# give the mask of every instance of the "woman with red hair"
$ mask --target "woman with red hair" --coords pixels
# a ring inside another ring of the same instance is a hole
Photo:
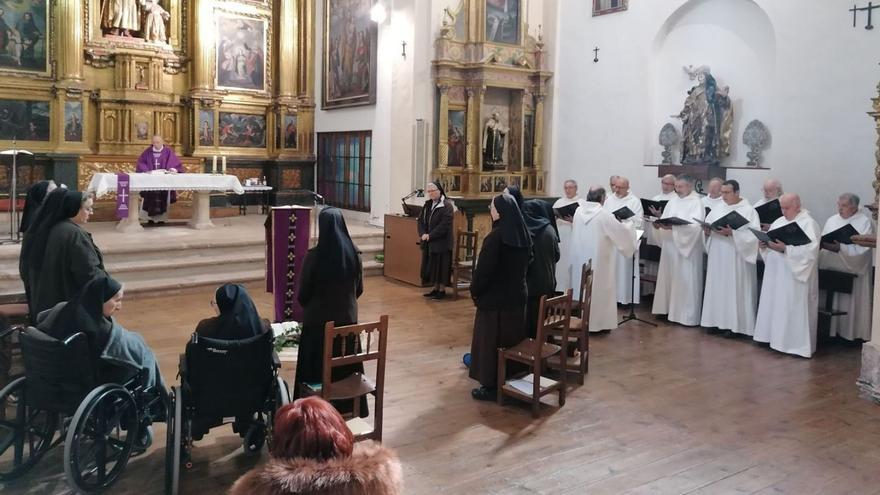
[[[291,494],[330,495],[396,495],[402,493],[402,473],[400,464],[393,451],[373,442],[354,443],[354,439],[343,418],[332,405],[318,397],[307,397],[282,407],[276,414],[270,451],[272,457],[265,465],[257,467],[241,477],[230,490],[230,495],[280,495]]]

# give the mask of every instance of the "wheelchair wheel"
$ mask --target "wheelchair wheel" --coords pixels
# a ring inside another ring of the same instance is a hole
[[[249,456],[254,456],[259,455],[266,440],[266,432],[267,430],[262,418],[262,415],[258,415],[257,419],[254,420],[249,427],[242,441],[244,453]]]
[[[182,414],[183,403],[182,390],[176,387],[172,387],[169,409],[166,419],[167,430],[165,464],[166,464],[165,481],[165,491],[166,495],[177,495],[179,487],[179,483],[181,460],[181,431],[183,427]]]
[[[93,493],[105,490],[115,483],[128,463],[138,432],[139,421],[136,403],[130,392],[120,385],[109,384],[98,387],[88,394],[78,408],[71,421],[65,441],[64,458],[64,469],[69,484],[86,493]]]
[[[51,447],[58,421],[58,414],[32,409],[26,405],[25,388],[25,377],[19,377],[0,390],[0,481],[12,480],[29,470]]]
[[[275,411],[281,407],[290,403],[289,389],[287,384],[280,376],[276,378],[276,394]],[[273,415],[274,417],[274,410]]]

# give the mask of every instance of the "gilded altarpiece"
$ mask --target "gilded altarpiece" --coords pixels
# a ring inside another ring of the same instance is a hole
[[[432,63],[437,102],[435,155],[432,176],[440,180],[449,192],[463,197],[486,197],[501,192],[508,185],[517,185],[525,192],[535,195],[544,195],[546,172],[543,166],[543,125],[544,103],[548,82],[552,74],[544,69],[544,45],[539,29],[535,38],[529,34],[529,26],[524,21],[523,2],[507,2],[507,9],[499,9],[493,0],[462,0],[458,9],[445,9],[439,37],[435,42],[435,59]]]

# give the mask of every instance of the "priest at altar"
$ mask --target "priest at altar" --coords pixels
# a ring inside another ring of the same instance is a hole
[[[753,336],[757,303],[757,280],[756,265],[758,250],[758,239],[749,229],[760,229],[760,223],[757,213],[748,201],[740,196],[740,186],[736,180],[728,180],[723,183],[721,190],[723,203],[712,208],[705,221],[708,225],[721,221],[734,211],[748,222],[734,229],[728,224],[711,229],[704,227],[707,258],[706,281],[700,326]]]
[[[153,135],[152,144],[139,157],[136,164],[136,173],[184,173],[182,163],[172,149],[164,145],[164,141],[161,135]],[[143,200],[143,210],[139,213],[143,217],[147,217],[151,223],[156,222],[164,222],[168,217],[168,208],[170,204],[176,202],[177,196],[175,191],[143,191],[139,194]]]
[[[831,319],[830,336],[839,336],[848,340],[870,340],[873,296],[871,274],[873,254],[871,248],[837,241],[831,242],[822,241],[820,251],[819,268],[855,274],[857,277],[853,282],[852,294],[836,293],[832,307],[848,313]],[[859,235],[872,235],[874,231],[871,218],[859,209],[860,197],[850,193],[844,193],[837,199],[838,213],[827,220],[822,231],[822,237],[833,233],[849,225]]]
[[[570,266],[565,260],[569,260],[570,254],[572,223],[572,217],[557,217],[556,221],[559,239],[560,260],[564,261],[556,264],[556,291],[563,292],[571,286],[571,275]],[[577,193],[578,185],[574,179],[569,179],[564,182],[564,196],[556,201],[553,206],[554,211],[558,211],[561,208],[568,207],[577,203],[583,204],[583,199],[579,198]]]
[[[818,261],[820,238],[819,226],[807,210],[802,209],[799,195],[788,193],[779,198],[783,215],[771,224],[770,231],[795,222],[810,240],[807,244],[795,246],[776,241],[759,244],[765,264],[760,300],[756,320],[754,340],[768,344],[776,350],[809,358],[815,352],[818,311]]]
[[[666,316],[669,321],[688,326],[700,325],[703,287],[703,274],[702,227],[693,220],[703,220],[705,216],[700,195],[693,190],[694,182],[692,178],[682,175],[675,182],[676,197],[670,199],[663,211],[661,219],[677,218],[692,223],[681,225],[673,225],[654,222],[653,226],[655,239],[661,244],[661,255],[653,304],[652,313]]]
[[[616,264],[620,255],[630,261],[636,247],[636,238],[634,230],[618,221],[612,213],[602,207],[606,199],[606,190],[600,186],[593,186],[589,191],[586,201],[576,212],[573,219],[569,264],[571,273],[571,287],[576,298],[580,297],[581,269],[582,265],[592,260],[593,278],[593,287],[590,311],[589,330],[595,332],[614,329],[618,326],[616,298]]]
[[[608,196],[603,206],[608,212],[613,213],[624,207],[628,208],[634,215],[620,222],[633,231],[643,228],[643,210],[640,199],[631,192],[629,179],[621,176],[616,178],[614,192]],[[638,269],[635,270],[635,280],[633,280],[633,271],[634,265],[632,254],[628,256],[618,252],[617,256],[616,277],[617,288],[616,301],[621,304],[639,304],[640,298],[640,278]],[[636,254],[635,267],[639,267],[639,260]]]

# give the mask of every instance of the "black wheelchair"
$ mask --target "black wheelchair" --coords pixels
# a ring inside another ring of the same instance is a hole
[[[145,372],[122,374],[122,368],[104,363],[93,356],[85,334],[77,333],[62,341],[51,337],[33,327],[20,330],[19,336],[25,375],[13,379],[0,393],[0,480],[7,481],[20,476],[29,470],[52,448],[64,442],[63,464],[68,483],[80,492],[95,493],[108,489],[118,480],[133,453],[148,447],[142,444],[147,427],[155,421],[163,421],[167,408],[165,391],[144,386]]]
[[[188,469],[192,468],[191,453],[194,441],[200,440],[212,428],[231,423],[234,431],[242,437],[245,454],[257,455],[271,435],[276,410],[290,401],[287,384],[278,374],[281,364],[273,346],[274,338],[271,330],[262,334],[247,339],[230,341],[207,338],[193,334],[184,354],[180,356],[179,370],[181,383],[180,387],[172,387],[171,402],[167,424],[166,463],[166,494],[176,494],[179,486],[181,465]]]

